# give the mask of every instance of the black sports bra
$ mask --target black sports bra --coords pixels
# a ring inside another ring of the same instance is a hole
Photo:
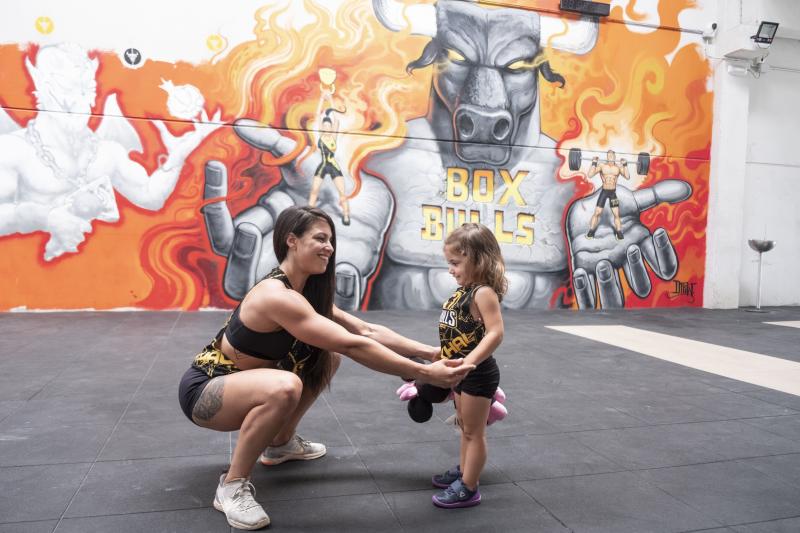
[[[285,329],[268,332],[259,332],[250,329],[242,322],[239,315],[241,302],[234,311],[225,327],[218,333],[218,339],[224,334],[233,348],[243,353],[257,358],[269,360],[280,360],[286,358],[295,343],[296,339]],[[276,268],[262,279],[280,279],[288,289],[293,289],[285,273],[280,268]]]

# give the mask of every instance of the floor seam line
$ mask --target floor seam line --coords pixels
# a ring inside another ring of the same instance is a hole
[[[156,354],[152,359],[151,363],[141,380],[136,390],[131,397],[122,413],[118,418],[114,426],[92,462],[89,468],[61,514],[53,531],[57,530],[64,518],[67,512],[85,483],[92,471],[95,465],[115,433],[125,415],[128,411],[136,395],[141,389],[144,382],[154,366],[160,354]]]

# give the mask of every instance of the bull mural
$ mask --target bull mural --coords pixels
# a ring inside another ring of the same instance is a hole
[[[563,210],[572,194],[571,185],[555,180],[560,161],[554,152],[555,142],[540,131],[538,77],[563,84],[565,80],[540,59],[545,45],[581,54],[594,48],[597,34],[597,21],[576,21],[563,37],[552,37],[563,30],[562,21],[540,17],[537,13],[510,9],[490,9],[466,2],[442,1],[419,12],[410,32],[427,34],[432,38],[409,70],[434,65],[429,115],[408,122],[409,141],[397,149],[374,157],[369,166],[387,177],[394,194],[402,200],[386,250],[386,259],[373,294],[371,307],[433,308],[455,288],[441,253],[442,239],[464,220],[479,221],[494,229],[506,260],[509,291],[503,303],[512,308],[548,306],[555,288],[564,285],[567,275],[567,254],[561,223]],[[401,30],[406,19],[393,2],[374,1],[376,15],[389,30]]]
[[[570,209],[565,230],[562,219],[574,192],[573,185],[556,177],[561,161],[556,154],[556,141],[541,132],[539,78],[563,86],[567,81],[543,59],[547,47],[575,54],[586,54],[596,46],[598,27],[596,19],[567,20],[511,8],[492,9],[464,1],[441,0],[434,5],[405,5],[393,0],[372,0],[375,16],[388,29],[431,37],[418,59],[408,65],[408,71],[434,66],[429,113],[407,123],[407,140],[398,148],[371,156],[361,177],[364,187],[352,202],[353,225],[337,228],[342,243],[337,259],[337,305],[350,310],[361,306],[368,277],[374,272],[384,243],[385,256],[368,304],[370,308],[434,308],[456,288],[441,254],[443,238],[464,221],[478,221],[494,229],[506,260],[509,291],[503,303],[508,308],[540,308],[556,305],[554,294],[569,281],[568,261],[571,257],[578,305],[616,307],[625,304],[617,270],[623,268],[637,296],[646,297],[651,288],[641,252],[660,278],[669,279],[675,272],[675,253],[666,231],[660,230],[655,241],[639,219],[639,213],[663,201],[674,202],[688,198],[689,186],[678,182],[620,195],[625,228],[636,227],[620,242],[598,240],[587,244],[583,236],[591,224],[586,209]],[[283,182],[259,199],[259,203],[232,220],[223,201],[204,207],[209,236],[219,254],[228,256],[224,284],[226,292],[237,299],[276,262],[269,245],[275,213],[289,205],[304,203],[319,155],[289,162],[281,168]],[[249,119],[239,119],[236,132],[246,143],[284,158],[295,150],[295,143],[272,128]],[[206,171],[206,198],[219,198],[226,193],[226,169],[218,162],[209,162]],[[322,207],[338,213],[332,187],[323,188]],[[391,194],[375,176],[383,177]]]

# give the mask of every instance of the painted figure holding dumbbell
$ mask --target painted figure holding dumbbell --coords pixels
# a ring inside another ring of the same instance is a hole
[[[593,238],[606,202],[608,201],[614,218],[614,234],[617,240],[623,240],[622,228],[619,210],[619,201],[616,194],[617,182],[620,176],[628,180],[630,179],[627,167],[627,161],[623,158],[617,162],[614,150],[608,150],[606,162],[600,164],[597,155],[592,160],[591,169],[586,177],[590,178],[599,173],[602,181],[602,188],[591,221],[589,230],[586,238]]]

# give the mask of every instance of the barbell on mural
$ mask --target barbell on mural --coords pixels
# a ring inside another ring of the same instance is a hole
[[[581,148],[572,148],[569,150],[568,163],[570,170],[577,171],[581,168],[581,162],[585,160],[593,160],[593,158],[583,157]],[[650,154],[647,152],[639,152],[636,164],[636,168],[637,174],[644,176],[649,172],[650,162]],[[632,163],[620,158],[619,162],[624,161],[627,163],[625,164]]]

